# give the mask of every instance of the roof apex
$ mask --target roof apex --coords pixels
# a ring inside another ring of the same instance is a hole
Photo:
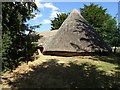
[[[71,13],[76,13],[80,14],[78,10],[77,9],[73,9]]]

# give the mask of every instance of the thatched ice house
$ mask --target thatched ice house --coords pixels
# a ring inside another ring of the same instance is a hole
[[[75,11],[74,9],[63,23],[56,33],[49,39],[46,39],[44,42],[43,54],[52,55],[61,55],[66,56],[83,55],[88,55],[103,54],[107,52],[111,52],[111,48],[107,46],[107,45],[102,39],[92,26],[85,20],[79,12],[75,9]]]
[[[49,31],[47,32],[41,32],[36,34],[40,34],[38,35],[43,36],[39,39],[38,43],[38,47],[37,48],[40,55],[41,51],[43,54],[54,55],[72,56],[77,55],[87,55],[104,54],[110,52],[111,52],[111,48],[107,46],[107,44],[103,41],[99,35],[94,29],[81,15],[77,10],[73,10],[58,30]]]

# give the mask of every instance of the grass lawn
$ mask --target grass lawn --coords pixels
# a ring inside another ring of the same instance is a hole
[[[36,56],[36,59],[27,63],[24,63],[20,66],[11,72],[4,74],[5,77],[7,77],[8,83],[5,85],[9,85],[12,89],[21,88],[120,88],[120,55],[118,54],[114,55],[113,53],[112,55],[106,56],[81,56],[69,57],[51,56]],[[4,82],[3,85],[4,86],[5,86]]]

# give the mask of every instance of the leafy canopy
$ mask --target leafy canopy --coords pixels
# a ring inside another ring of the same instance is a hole
[[[51,30],[54,30],[59,29],[59,28],[64,21],[68,16],[70,14],[62,13],[61,14],[57,14],[57,17],[54,18],[54,20],[51,20]]]
[[[36,27],[31,27],[28,25],[24,23],[28,20],[29,20],[35,16],[36,15],[32,14],[33,11],[38,10],[36,4],[33,2],[9,2],[11,3],[4,2],[6,3],[2,3],[2,28],[3,26],[2,35],[2,51],[2,55],[3,59],[2,64],[3,71],[7,71],[8,70],[13,69],[19,65],[21,63],[19,62],[25,61],[29,59],[33,53],[35,49],[35,44],[31,43],[34,42],[36,40],[37,40],[38,37],[33,38],[31,35],[31,34],[33,31],[32,29]],[[27,31],[29,31],[29,34],[24,33]]]
[[[111,15],[107,13],[107,9],[104,9],[103,7],[96,4],[96,5],[92,3],[89,5],[84,5],[84,7],[82,8],[80,8],[81,13],[84,18],[91,24],[102,37],[105,41],[106,42],[111,46],[116,46],[117,44],[116,39],[113,37],[117,37],[117,33],[116,35],[117,29],[116,20],[114,17],[113,19]]]

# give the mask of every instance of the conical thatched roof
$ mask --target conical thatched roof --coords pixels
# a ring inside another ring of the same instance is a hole
[[[99,35],[94,29],[82,16],[76,9],[74,9],[63,23],[60,28],[59,28],[57,33],[52,38],[45,46],[43,52],[43,54],[49,54],[60,55],[64,55],[64,53],[67,56],[77,55],[74,53],[80,54],[85,53],[83,54],[87,53],[106,52],[110,52],[111,50],[111,48],[107,46],[107,44],[103,41]]]

